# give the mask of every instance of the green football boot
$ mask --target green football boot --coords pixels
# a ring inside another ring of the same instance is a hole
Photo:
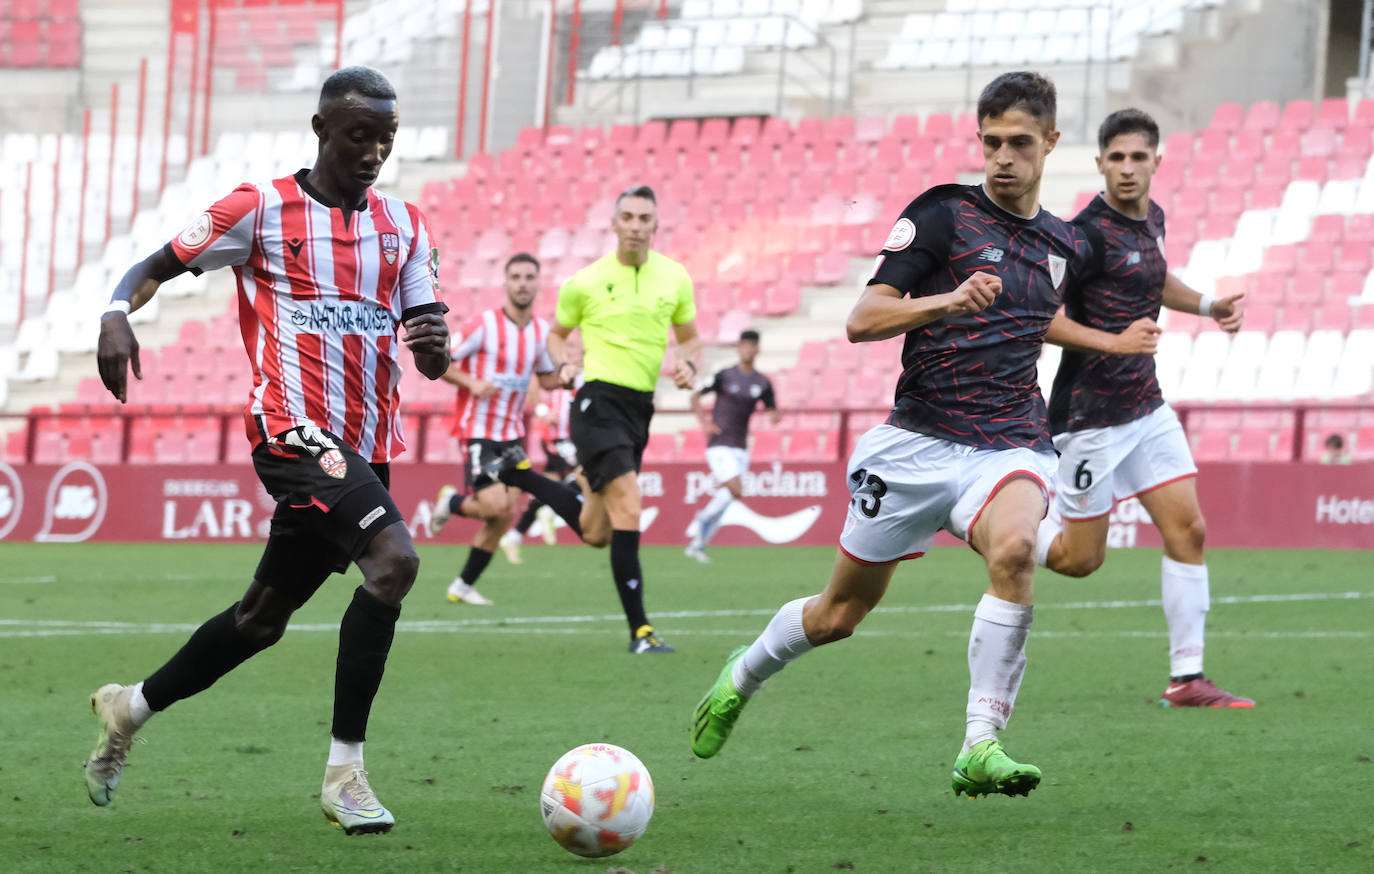
[[[1000,741],[994,739],[980,742],[956,759],[952,777],[952,785],[956,796],[965,793],[971,798],[993,794],[1016,795],[1026,795],[1039,784],[1042,777],[1040,769],[1033,765],[1016,763],[1007,756]]]
[[[740,695],[733,684],[732,671],[734,665],[742,656],[748,647],[741,646],[732,652],[714,684],[696,708],[691,747],[695,755],[702,758],[710,758],[718,753],[728,738],[744,706],[749,699]]]

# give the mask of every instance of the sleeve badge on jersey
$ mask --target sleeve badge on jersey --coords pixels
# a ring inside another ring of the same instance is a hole
[[[1065,276],[1067,263],[1065,258],[1051,253],[1048,257],[1048,268],[1053,288],[1057,290],[1061,285]]]
[[[893,251],[900,251],[908,247],[915,240],[916,230],[910,219],[902,217],[894,225],[883,247],[884,250]]]
[[[209,212],[204,212],[184,229],[177,238],[179,243],[187,249],[196,249],[201,247],[209,240],[213,227],[213,222]]]
[[[386,232],[380,235],[381,250],[383,257],[388,265],[394,265],[397,259],[399,251],[399,236],[395,233]]]

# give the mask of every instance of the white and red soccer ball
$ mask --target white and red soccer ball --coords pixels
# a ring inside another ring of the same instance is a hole
[[[637,757],[620,747],[603,742],[580,745],[562,756],[548,772],[542,787],[540,803],[544,823],[554,840],[570,852],[583,857],[601,857],[613,855],[631,846],[645,831],[653,813],[654,789],[649,773]]]

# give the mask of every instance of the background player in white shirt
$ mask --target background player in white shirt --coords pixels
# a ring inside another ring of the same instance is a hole
[[[523,251],[512,256],[505,267],[506,304],[478,314],[455,341],[452,367],[442,378],[459,387],[454,433],[466,443],[466,496],[449,484],[440,489],[431,517],[430,530],[435,536],[454,514],[483,521],[462,570],[447,589],[447,599],[455,603],[491,605],[474,587],[504,535],[514,522],[517,488],[531,492],[570,519],[575,531],[580,510],[580,491],[534,474],[524,453],[526,394],[533,379],[545,390],[559,386],[546,347],[549,324],[531,313],[539,282],[539,261]]]

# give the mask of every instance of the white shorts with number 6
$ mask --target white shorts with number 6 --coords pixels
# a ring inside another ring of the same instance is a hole
[[[1053,440],[1061,455],[1055,482],[1056,508],[1066,520],[1085,521],[1109,515],[1115,501],[1130,498],[1172,482],[1196,475],[1197,470],[1181,425],[1174,411],[1166,403],[1144,417],[1121,425],[1061,433]]]
[[[880,564],[922,555],[931,547],[936,531],[943,529],[965,540],[987,504],[1004,483],[1023,477],[1036,481],[1044,491],[1055,470],[1055,454],[1025,448],[990,450],[959,444],[888,425],[878,425],[859,439],[848,464],[848,486],[851,496],[846,520],[840,539],[841,550],[863,564]]]

